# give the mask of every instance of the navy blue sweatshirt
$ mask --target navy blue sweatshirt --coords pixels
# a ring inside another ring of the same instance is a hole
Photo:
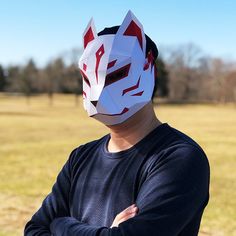
[[[198,234],[201,217],[209,199],[209,166],[207,158],[200,146],[186,135],[164,123],[156,128],[134,146],[126,150],[114,153],[110,153],[107,149],[107,145],[110,138],[109,134],[100,139],[81,146],[73,150],[59,174],[50,194],[46,197],[38,211],[34,214],[31,220],[26,224],[24,234],[28,236],[34,235],[79,236],[178,236],[193,236]],[[139,210],[137,215],[119,224],[119,226],[110,228],[116,215],[135,202]]]

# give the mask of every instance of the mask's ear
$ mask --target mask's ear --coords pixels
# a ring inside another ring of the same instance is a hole
[[[96,30],[95,27],[93,18],[92,17],[88,24],[83,34],[83,40],[84,50],[87,47],[88,43],[94,40],[97,36]]]
[[[133,13],[129,10],[119,29],[116,34],[117,35],[132,36],[136,36],[139,42],[140,46],[144,53],[146,52],[146,40],[142,24],[140,23]]]

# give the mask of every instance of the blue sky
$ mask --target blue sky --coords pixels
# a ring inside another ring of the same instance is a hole
[[[39,65],[43,65],[61,53],[82,46],[82,33],[90,19],[93,15],[98,32],[106,26],[120,25],[124,17],[130,8],[144,26],[145,31],[156,43],[161,48],[165,48],[165,46],[174,46],[190,42],[196,44],[209,56],[221,57],[232,60],[236,60],[236,0],[217,1],[209,0],[167,0],[163,1],[155,0],[142,1],[136,0],[103,1],[59,0],[0,0],[0,64],[6,65],[13,64],[23,64],[32,56]]]

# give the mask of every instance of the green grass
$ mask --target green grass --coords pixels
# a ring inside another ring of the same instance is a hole
[[[40,205],[44,197],[50,190],[59,171],[73,149],[83,143],[100,137],[108,132],[105,126],[87,116],[81,105],[76,107],[74,97],[70,96],[56,95],[53,106],[50,106],[46,96],[40,96],[32,98],[28,106],[24,97],[11,97],[0,94],[0,235],[22,235],[24,225]],[[236,154],[236,107],[232,105],[157,105],[156,112],[162,122],[167,122],[172,126],[186,133],[196,140],[203,148],[207,154],[211,165],[211,176],[210,201],[204,213],[201,226],[201,235],[236,235],[236,166],[235,162]]]

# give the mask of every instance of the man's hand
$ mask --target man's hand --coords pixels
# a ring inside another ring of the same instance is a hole
[[[134,217],[137,214],[138,210],[138,206],[137,208],[135,204],[132,204],[132,205],[125,209],[117,215],[116,216],[110,228],[114,227],[118,227],[119,224],[129,219],[130,218]]]

